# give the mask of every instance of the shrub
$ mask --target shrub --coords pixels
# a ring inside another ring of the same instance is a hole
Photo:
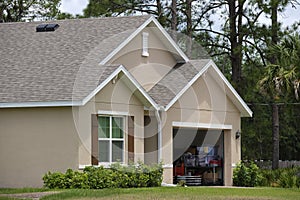
[[[255,163],[251,162],[249,163],[242,163],[238,164],[234,170],[233,175],[233,183],[235,186],[252,187],[256,186],[259,184],[261,177],[258,166]]]
[[[278,180],[278,184],[280,187],[287,188],[294,188],[299,187],[298,181],[299,177],[297,175],[299,168],[286,168],[288,169],[281,170],[281,172]]]
[[[65,179],[65,175],[63,173],[59,172],[53,172],[55,173],[48,172],[43,176],[44,186],[51,189],[59,189],[59,188],[63,189],[67,188],[66,185]]]
[[[293,188],[300,187],[300,167],[295,167],[291,168],[287,168],[272,170],[261,170],[262,179],[259,185],[262,186],[282,187],[285,188]]]
[[[162,177],[163,169],[161,164],[152,166],[148,166],[139,162],[137,165],[131,164],[127,166],[123,166],[119,163],[111,165],[110,169],[104,169],[102,166],[98,167],[87,167],[81,172],[75,171],[68,169],[65,174],[58,172],[53,173],[49,172],[43,176],[44,187],[51,188],[63,189],[72,188],[92,189],[115,188],[120,188],[143,187],[156,187],[161,185],[162,181]]]

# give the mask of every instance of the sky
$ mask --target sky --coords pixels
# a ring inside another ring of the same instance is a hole
[[[88,4],[88,0],[62,0],[61,9],[61,11],[70,13],[75,15],[78,14],[83,14],[83,10],[87,5]],[[300,6],[298,6],[298,9],[295,9],[290,6],[289,6],[285,12],[280,14],[279,19],[282,23],[283,21],[283,25],[286,26],[293,24],[294,21],[300,20]]]

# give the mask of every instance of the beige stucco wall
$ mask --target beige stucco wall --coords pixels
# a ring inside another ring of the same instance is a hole
[[[91,165],[91,114],[102,113],[102,112],[120,115],[127,115],[135,117],[135,124],[134,128],[135,138],[134,142],[135,154],[135,161],[144,161],[144,106],[138,98],[133,95],[131,90],[124,83],[120,78],[114,83],[110,82],[93,98],[84,106],[76,107],[36,108],[27,108],[5,109],[0,109],[0,157],[1,161],[0,170],[0,187],[39,187],[43,186],[42,177],[47,171],[59,171],[64,172],[69,168],[78,170],[80,165]],[[127,135],[124,142],[127,150]],[[125,152],[125,162],[127,162],[127,152]]]
[[[169,51],[165,46],[162,41],[157,35],[158,29],[156,28],[147,27],[143,30],[135,37],[108,62],[110,63],[117,64],[121,64],[127,68],[130,72],[143,87],[147,91],[151,89],[176,63],[176,60],[173,54],[175,53]],[[142,35],[143,31],[149,33],[149,56],[142,56]]]
[[[69,168],[77,169],[78,165],[78,136],[75,129],[72,116],[72,109],[63,107],[55,108],[27,108],[5,109],[0,109],[0,156],[1,160],[0,169],[0,187],[39,187],[43,186],[42,177],[48,171],[64,171]]]
[[[107,84],[105,88],[104,88],[96,95],[94,99],[95,103],[95,109],[100,115],[102,111],[107,112],[105,111],[111,112],[115,114],[121,113],[121,115],[125,115],[134,116],[134,135],[135,133],[134,142],[135,155],[134,162],[140,161],[144,161],[144,106],[138,98],[134,95],[132,95],[132,91],[126,86],[122,80],[122,79],[126,77],[121,77],[118,81],[114,83],[112,81]],[[125,155],[125,162],[127,162],[127,152]],[[127,148],[127,143],[125,140],[126,150]]]
[[[236,140],[235,137],[235,132],[240,129],[240,113],[236,107],[232,103],[226,94],[226,86],[218,84],[218,80],[215,80],[208,72],[197,80],[178,100],[168,111],[162,114],[163,122],[163,147],[162,152],[163,158],[163,162],[168,166],[172,165],[173,161],[172,154],[173,156],[173,143],[172,145],[173,129],[172,122],[182,122],[201,123],[223,125],[223,124],[232,126],[232,130],[225,130],[224,137],[224,185],[232,185],[232,165],[241,159],[240,145],[240,139]],[[167,170],[164,176],[164,181],[170,183],[171,183],[173,177],[170,169],[165,169]]]
[[[145,156],[145,163],[150,165],[158,162],[158,153],[157,149],[158,145],[158,137],[157,133],[158,129],[157,123],[157,119],[153,111],[146,114],[144,115],[149,116],[150,120],[148,119],[147,123],[145,123],[144,130],[144,140],[145,144],[144,149],[145,153],[144,158]]]

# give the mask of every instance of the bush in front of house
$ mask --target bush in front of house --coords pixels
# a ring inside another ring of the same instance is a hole
[[[270,186],[274,187],[291,188],[300,188],[300,167],[292,167],[290,168],[285,168],[273,170],[266,169],[260,171],[262,178],[260,184],[260,186]]]
[[[259,169],[254,162],[243,162],[238,164],[234,170],[233,179],[233,184],[236,186],[250,187],[259,186],[271,187],[292,188],[300,188],[300,167],[285,168],[273,170],[271,169]]]
[[[235,186],[250,187],[258,186],[261,181],[261,176],[259,167],[253,162],[248,163],[242,162],[237,165],[233,172],[233,183]]]
[[[48,172],[43,176],[44,186],[51,189],[68,189],[72,188],[85,189],[92,189],[115,188],[121,188],[144,187],[156,187],[161,185],[162,181],[162,177],[163,169],[161,164],[150,166],[141,163],[124,166],[118,163],[116,163],[111,165],[109,169],[105,169],[103,166],[97,167],[92,167],[94,166],[87,167],[81,172],[75,171],[69,168],[66,173],[56,172]]]

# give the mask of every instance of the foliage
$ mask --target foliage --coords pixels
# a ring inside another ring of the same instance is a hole
[[[50,188],[66,189],[73,188],[87,189],[120,188],[145,187],[156,187],[161,185],[163,169],[161,164],[152,166],[148,166],[139,162],[137,165],[131,164],[127,166],[123,166],[119,163],[111,165],[109,169],[105,169],[103,166],[97,167],[86,167],[83,172],[73,171],[72,169],[68,169],[64,174],[60,172],[48,173],[44,175],[43,179],[45,187]]]
[[[182,180],[180,180],[177,184],[178,186],[185,187],[186,185],[186,181]]]
[[[247,163],[241,162],[243,163],[239,163],[234,170],[233,177],[233,183],[235,186],[252,187],[257,186],[260,181],[261,177],[259,173],[259,169],[257,165],[253,162]]]
[[[0,3],[0,22],[15,22],[29,20],[33,20],[37,19],[42,20],[48,20],[53,19],[60,13],[59,9],[60,3],[61,0],[24,0],[20,1],[12,0],[5,0],[1,2]]]
[[[300,186],[300,167],[295,167],[291,168],[287,168],[272,170],[261,170],[261,175],[262,179],[260,181],[259,185],[262,186],[282,187],[283,188],[299,188]]]

